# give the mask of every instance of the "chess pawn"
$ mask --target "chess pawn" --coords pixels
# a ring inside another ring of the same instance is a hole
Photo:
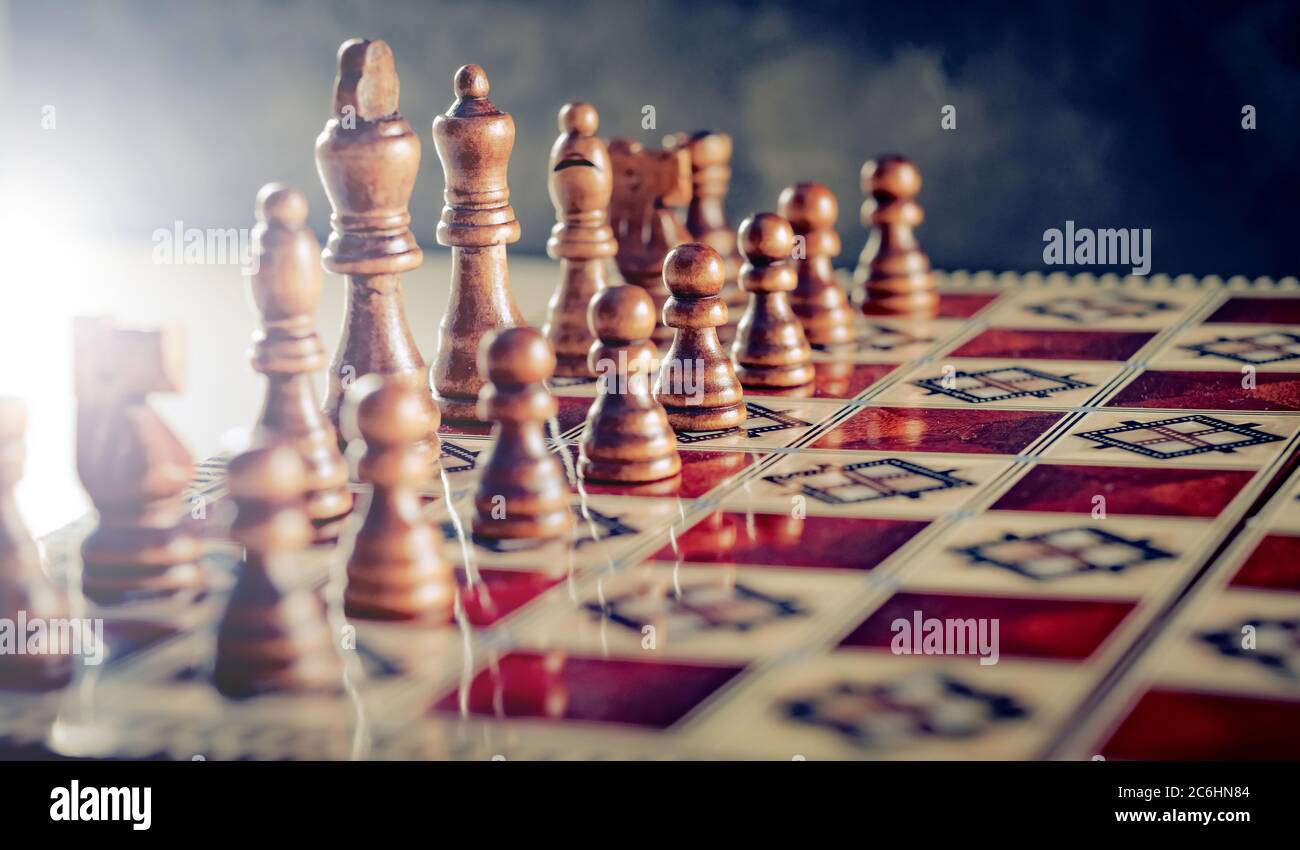
[[[432,476],[430,458],[418,449],[419,440],[435,423],[428,422],[429,412],[417,391],[404,381],[367,376],[351,388],[343,419],[350,445],[349,453],[357,458],[358,479],[372,485],[372,495],[346,566],[347,578],[343,609],[348,617],[383,620],[421,620],[443,624],[451,619],[457,584],[450,564],[443,555],[441,533],[425,515],[418,487]]]
[[[904,157],[893,155],[865,163],[861,172],[862,191],[871,194],[862,207],[862,225],[872,228],[872,234],[861,255],[855,274],[855,282],[862,286],[862,311],[868,314],[891,314],[917,316],[933,316],[939,304],[929,259],[919,247],[913,230],[922,223],[925,214],[915,199],[921,187],[921,175],[913,163]]]
[[[557,356],[557,377],[591,377],[587,357],[593,338],[587,324],[587,309],[593,295],[606,288],[606,262],[618,249],[607,219],[613,184],[610,159],[604,143],[595,135],[600,121],[595,107],[585,103],[568,103],[559,112],[560,135],[551,150],[547,182],[558,220],[547,243],[548,256],[561,261],[561,280],[548,305],[547,319],[542,329]]]
[[[835,225],[838,214],[837,200],[829,188],[817,182],[800,182],[787,187],[780,193],[777,213],[789,221],[796,235],[804,238],[803,250],[794,255],[799,282],[789,297],[792,310],[799,319],[809,344],[820,349],[836,347],[853,342],[855,334],[850,303],[846,291],[835,281],[832,259],[840,254],[841,244]]]
[[[719,253],[701,243],[687,243],[671,250],[664,262],[663,280],[671,294],[663,309],[663,323],[676,331],[662,362],[654,390],[655,397],[664,405],[671,425],[678,430],[711,430],[738,427],[746,418],[742,388],[728,357],[723,351],[717,335],[717,328],[727,323],[727,306],[719,296],[725,281],[725,268]]]
[[[289,445],[257,448],[233,458],[227,469],[229,492],[237,507],[230,535],[244,549],[237,580],[218,628],[213,682],[221,693],[232,698],[244,698],[270,692],[338,690],[343,674],[322,599],[305,581],[295,560],[301,557],[313,539],[314,529],[304,509],[309,477],[299,454]]]
[[[320,246],[306,223],[308,209],[305,197],[297,190],[272,182],[258,192],[253,240],[257,266],[250,280],[250,292],[263,327],[254,335],[250,358],[255,371],[266,376],[266,396],[253,438],[257,442],[288,442],[297,449],[308,469],[309,495],[306,510],[316,529],[316,542],[334,541],[353,501],[348,485],[347,468],[338,447],[338,434],[318,405],[312,376],[326,365],[326,353],[312,322],[321,294]]]
[[[399,82],[391,49],[384,41],[352,39],[341,44],[338,55],[339,71],[335,82],[333,115],[316,141],[315,154],[319,175],[333,209],[331,234],[320,259],[325,270],[346,276],[347,286],[342,335],[330,369],[325,410],[337,432],[348,385],[366,374],[404,374],[415,388],[425,385],[425,364],[409,328],[402,299],[400,275],[422,265],[423,253],[410,229],[409,205],[421,157],[421,140],[398,110]],[[433,458],[438,456],[437,434],[429,434],[426,449]]]
[[[588,313],[591,332],[598,338],[590,350],[590,367],[598,376],[597,397],[588,414],[580,446],[579,470],[583,478],[599,482],[651,482],[670,478],[680,473],[681,463],[673,433],[663,406],[651,394],[650,373],[657,350],[649,340],[656,323],[653,301],[642,288],[624,285],[604,290],[592,299]]]
[[[689,154],[684,150],[647,150],[638,142],[628,139],[613,139],[608,148],[613,168],[614,184],[610,208],[610,219],[617,242],[616,264],[624,282],[644,288],[655,302],[656,316],[660,316],[669,295],[663,284],[664,259],[671,249],[689,240],[689,233],[674,208],[688,204],[692,196]],[[652,337],[656,343],[665,343],[672,339],[672,330],[659,324]]]
[[[65,591],[49,579],[42,568],[40,553],[18,511],[14,491],[22,476],[25,457],[24,441],[27,421],[26,405],[21,399],[0,396],[0,618],[12,623],[18,619],[20,611],[29,620],[53,621],[69,617],[69,603]],[[62,686],[72,678],[72,656],[67,653],[23,653],[0,651],[0,688],[39,690]],[[26,641],[27,634],[15,633],[15,641]]]
[[[189,522],[190,506],[180,498],[193,477],[193,456],[146,401],[151,393],[181,391],[184,359],[183,337],[175,327],[160,331],[122,329],[106,319],[80,319],[76,321],[77,468],[82,483],[98,512],[98,524],[81,545],[84,595],[100,603],[116,603],[133,597],[162,596],[202,590],[205,576],[197,562],[203,549]]]
[[[437,230],[438,243],[452,248],[452,274],[449,306],[440,325],[440,338],[430,377],[444,421],[476,422],[477,401],[483,382],[475,359],[481,340],[491,332],[524,324],[510,289],[506,246],[518,241],[522,232],[509,201],[507,170],[516,132],[512,116],[499,110],[488,98],[489,81],[482,67],[470,64],[459,69],[454,77],[455,101],[446,113],[433,119],[433,136],[445,178],[445,203]]]
[[[790,260],[795,235],[788,221],[772,213],[759,213],[745,219],[739,230],[739,239],[746,262],[741,268],[739,280],[743,289],[749,293],[749,302],[737,328],[737,335],[732,347],[732,356],[741,385],[757,388],[787,388],[808,385],[813,379],[812,352],[800,324],[789,303],[789,294],[798,284],[798,274]]]
[[[665,140],[665,148],[686,150],[690,158],[692,193],[686,219],[686,227],[692,240],[709,245],[722,256],[726,267],[726,283],[723,293],[723,300],[738,313],[744,310],[748,297],[737,283],[741,261],[737,249],[736,233],[729,223],[725,211],[725,202],[732,174],[730,165],[733,153],[732,138],[727,134],[707,131],[677,133]]]

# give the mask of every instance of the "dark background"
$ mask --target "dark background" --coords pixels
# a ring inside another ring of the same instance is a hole
[[[1079,226],[1152,228],[1154,272],[1282,276],[1300,271],[1296,218],[1300,116],[1300,3],[1053,2],[1035,3],[715,2],[476,2],[248,0],[196,3],[0,0],[0,91],[4,101],[3,186],[11,213],[34,194],[68,215],[69,231],[136,242],[148,252],[155,227],[249,227],[254,191],[269,179],[286,180],[307,190],[318,231],[326,229],[328,209],[313,167],[313,141],[327,118],[338,43],[354,34],[389,40],[403,81],[402,109],[426,144],[413,207],[415,233],[432,250],[443,181],[428,131],[433,115],[449,106],[453,70],[471,60],[487,68],[496,104],[514,115],[519,133],[509,176],[524,235],[516,250],[540,254],[553,218],[543,168],[561,103],[589,99],[601,110],[603,136],[630,135],[655,145],[665,132],[706,127],[732,133],[736,143],[730,216],[773,207],[781,186],[799,179],[825,180],[841,198],[842,265],[850,263],[866,237],[858,221],[857,171],[864,158],[894,149],[914,157],[925,175],[923,243],[938,267],[1030,270],[1041,266],[1043,230],[1073,219]],[[957,130],[939,129],[944,104],[957,108]],[[657,130],[639,127],[644,104],[657,107]],[[1241,129],[1244,104],[1256,106],[1258,130]],[[57,130],[40,129],[44,105],[56,106]]]

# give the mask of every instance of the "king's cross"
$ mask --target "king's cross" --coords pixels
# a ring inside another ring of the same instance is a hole
[[[786,700],[779,707],[790,721],[831,731],[859,746],[872,746],[911,737],[932,737],[956,739],[976,737],[996,724],[1026,719],[1031,712],[1012,695],[979,689],[953,676],[933,673],[922,673],[891,682],[872,683],[841,680],[830,684],[810,694]]]
[[[955,553],[967,557],[973,564],[995,566],[1037,581],[1044,581],[1091,572],[1122,573],[1134,567],[1176,557],[1145,540],[1128,538],[1093,527],[1083,526],[1059,529],[1026,536],[1008,532],[997,540],[953,549]]]
[[[648,625],[662,626],[671,636],[706,631],[752,632],[769,623],[809,614],[795,599],[772,596],[740,583],[724,584],[714,581],[689,584],[676,584],[646,582],[621,594],[598,601],[587,601],[584,607],[595,615],[639,633]]]
[[[1187,415],[1149,422],[1125,420],[1118,426],[1079,433],[1075,436],[1095,442],[1098,449],[1117,448],[1152,458],[1163,460],[1211,452],[1232,453],[1242,448],[1281,440],[1281,437],[1258,429],[1258,423],[1234,424],[1206,415]]]
[[[1203,633],[1198,637],[1224,656],[1257,664],[1272,672],[1294,681],[1300,681],[1300,619],[1275,619],[1253,618],[1226,630]]]
[[[1282,331],[1271,331],[1237,337],[1220,336],[1210,341],[1183,346],[1187,350],[1193,351],[1200,356],[1218,357],[1246,364],[1258,365],[1300,358],[1300,336]]]
[[[797,492],[827,504],[841,505],[854,504],[892,498],[921,499],[926,493],[974,485],[970,482],[952,475],[953,470],[939,471],[902,459],[891,458],[883,460],[859,462],[846,465],[823,463],[813,468],[789,473],[764,476],[765,480],[790,492]]]
[[[1068,375],[1055,375],[1030,368],[1012,366],[972,372],[957,370],[950,375],[916,380],[914,384],[933,394],[942,394],[968,403],[977,404],[1025,397],[1046,398],[1058,392],[1091,387],[1089,383],[1075,379]]]
[[[1126,293],[1108,291],[1103,293],[1058,298],[1041,304],[1029,305],[1024,308],[1027,312],[1043,316],[1059,318],[1080,324],[1094,325],[1110,320],[1129,318],[1142,318],[1155,313],[1173,309],[1173,305],[1166,302],[1139,298]]]

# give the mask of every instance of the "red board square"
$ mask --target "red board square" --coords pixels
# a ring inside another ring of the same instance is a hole
[[[1196,517],[1216,517],[1253,476],[1252,471],[1145,467],[1111,467],[1045,464],[1036,466],[992,507],[997,510],[1092,513],[1094,496],[1104,496],[1106,514]]]
[[[1017,411],[923,408],[869,407],[852,416],[816,441],[812,447],[827,449],[855,449],[895,453],[904,452],[943,452],[989,454],[1017,454],[1046,431],[1060,418],[1061,414]]]
[[[673,725],[741,671],[742,667],[570,656],[559,653],[510,652],[495,666],[482,670],[468,686],[467,707],[469,714],[507,719],[522,718],[623,724],[660,729]],[[460,689],[454,689],[435,703],[436,712],[460,713]]]
[[[1262,539],[1231,581],[1230,585],[1280,591],[1300,592],[1300,537],[1280,535],[1267,535]]]
[[[645,497],[683,498],[698,498],[731,479],[763,456],[759,454],[735,451],[709,451],[678,449],[683,468],[679,476],[665,481],[636,484],[609,484],[583,480],[583,489],[589,495],[627,495]],[[569,450],[575,464],[579,461],[579,446],[570,446]]]
[[[469,622],[476,627],[488,627],[518,609],[563,580],[564,576],[551,576],[539,571],[509,570],[479,568],[478,574],[480,581],[470,588],[463,568],[457,568],[457,579],[462,591],[461,599]]]
[[[889,649],[898,634],[891,626],[900,619],[914,624],[914,614],[919,611],[922,619],[998,621],[997,649],[1000,656],[1081,662],[1091,656],[1134,607],[1135,603],[1107,600],[967,596],[963,595],[900,592],[890,598],[841,642],[840,647],[876,648]],[[976,654],[969,647],[966,654]]]
[[[941,292],[936,316],[940,318],[961,319],[970,318],[999,297],[1000,293],[955,293]]]
[[[1143,760],[1300,760],[1300,702],[1215,694],[1153,689],[1145,693],[1100,751],[1108,759]]]
[[[1259,372],[1254,375],[1255,387],[1249,390],[1242,386],[1244,374],[1237,372],[1180,371],[1147,371],[1138,376],[1104,406],[1111,407],[1147,407],[1208,410],[1300,411],[1300,373],[1281,373]]]
[[[1002,357],[1020,359],[1126,361],[1153,337],[1153,333],[1064,330],[1030,330],[999,328],[992,328],[984,331],[952,352],[950,356],[961,357]]]
[[[1276,325],[1281,324],[1300,325],[1300,298],[1231,297],[1207,319],[1205,323],[1227,323]]]
[[[810,397],[843,400],[851,399],[893,371],[895,364],[869,364],[838,361],[819,361],[814,363],[815,376],[811,391],[807,387],[792,391],[751,388],[745,388],[745,397]]]
[[[651,560],[714,563],[788,567],[832,568],[866,570],[874,568],[928,523],[919,521],[809,516],[798,518],[788,514],[715,512],[677,538],[677,550],[670,544],[659,550]]]

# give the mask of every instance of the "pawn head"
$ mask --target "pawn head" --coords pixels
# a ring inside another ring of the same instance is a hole
[[[836,197],[828,187],[821,183],[810,181],[805,181],[790,185],[781,192],[778,203],[778,213],[789,221],[796,232],[806,233],[812,230],[826,229],[834,226],[838,217],[838,205]]]
[[[919,171],[909,159],[900,155],[888,155],[864,163],[860,174],[863,191],[874,195],[881,194],[897,198],[910,199],[915,197],[921,189],[921,176]]]
[[[236,502],[291,503],[305,498],[308,483],[306,467],[298,452],[290,446],[281,444],[252,448],[234,457],[227,466],[227,483],[230,494]]]
[[[663,276],[665,284],[674,296],[692,298],[715,296],[720,293],[725,282],[725,263],[716,250],[702,243],[685,243],[671,250],[664,261]]]
[[[493,385],[521,385],[545,381],[553,375],[556,367],[556,357],[548,341],[536,330],[526,327],[512,327],[484,337],[480,347],[478,359],[480,373]]]
[[[775,214],[763,212],[751,215],[744,220],[738,229],[738,239],[741,252],[750,263],[770,263],[790,258],[794,247],[794,233],[790,223],[784,218]]]
[[[590,330],[601,342],[613,344],[648,340],[654,331],[657,319],[653,299],[642,287],[633,285],[621,285],[602,290],[592,298],[588,308],[588,321]]]
[[[594,136],[599,126],[599,116],[595,107],[589,103],[579,102],[572,102],[564,105],[559,112],[558,121],[560,131],[564,133],[570,133],[582,136]]]
[[[413,444],[423,439],[436,428],[430,404],[426,403],[413,381],[400,375],[369,374],[355,382],[348,392],[342,419],[346,438],[350,440],[361,439],[368,445],[395,446]]]
[[[485,70],[477,64],[468,64],[461,67],[454,76],[454,90],[457,98],[483,98],[488,95],[490,86]]]
[[[296,189],[281,183],[273,182],[264,185],[257,194],[255,205],[255,214],[258,221],[274,223],[293,229],[301,228],[305,224],[308,214],[308,204],[304,195]]]

